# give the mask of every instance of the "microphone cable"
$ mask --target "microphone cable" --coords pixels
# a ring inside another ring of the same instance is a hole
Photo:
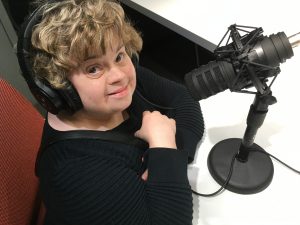
[[[231,161],[230,168],[227,177],[225,181],[222,185],[218,190],[214,192],[209,194],[205,194],[197,192],[193,190],[192,191],[193,194],[203,197],[212,197],[216,196],[221,193],[226,189],[227,184],[228,184],[233,173],[233,168],[235,160],[238,154],[237,152],[233,157]],[[298,170],[297,170],[281,160],[273,155],[265,151],[257,150],[251,150],[251,149],[248,151],[253,151],[261,153],[266,155],[274,159],[278,162],[294,172],[299,175],[300,175],[300,171]]]
[[[208,194],[199,193],[193,190],[192,191],[193,194],[203,197],[213,197],[219,194],[225,190],[227,185],[229,182],[233,172],[233,168],[236,156],[237,156],[237,152],[232,158],[230,166],[229,172],[225,181],[221,187],[216,191],[212,193]]]

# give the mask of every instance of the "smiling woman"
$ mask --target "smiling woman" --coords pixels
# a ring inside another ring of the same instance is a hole
[[[80,224],[185,225],[192,224],[192,194],[187,175],[187,163],[193,160],[196,147],[203,134],[204,127],[199,103],[192,100],[184,86],[158,76],[151,71],[132,62],[141,50],[142,42],[139,34],[125,18],[124,11],[116,0],[64,0],[44,2],[29,18],[23,37],[19,36],[18,51],[19,61],[30,87],[30,81],[56,95],[61,101],[61,107],[52,108],[45,104],[45,108],[49,111],[45,122],[42,140],[42,149],[37,162],[37,172],[39,176],[42,195],[47,210],[45,225],[64,224],[73,225]],[[52,142],[63,133],[84,137],[80,139],[68,139],[57,142]],[[132,139],[145,142],[143,146],[134,144],[128,141],[120,143],[117,138],[124,135]],[[100,136],[107,135],[116,137],[116,141],[95,139],[95,135]],[[30,26],[34,29],[32,34],[28,33]],[[35,70],[26,70],[30,64]],[[43,99],[37,98],[43,103]]]

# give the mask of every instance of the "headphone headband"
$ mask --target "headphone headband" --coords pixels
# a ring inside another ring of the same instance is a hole
[[[17,50],[17,55],[22,74],[31,92],[38,102],[48,111],[54,114],[56,114],[64,110],[73,113],[83,107],[79,95],[75,89],[69,81],[67,87],[62,89],[56,89],[51,86],[47,80],[38,78],[34,73],[32,66],[32,58],[33,48],[31,43],[31,39],[32,33],[34,26],[40,22],[42,18],[41,8],[37,8],[25,21],[22,25],[18,35]]]

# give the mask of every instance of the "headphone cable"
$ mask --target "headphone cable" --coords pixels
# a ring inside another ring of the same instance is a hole
[[[138,95],[140,97],[146,102],[151,105],[157,108],[165,110],[175,110],[175,108],[171,107],[162,106],[158,104],[152,102],[145,97],[136,89],[136,92]]]

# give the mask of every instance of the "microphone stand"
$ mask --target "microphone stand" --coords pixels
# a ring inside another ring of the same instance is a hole
[[[253,194],[262,191],[271,183],[274,172],[273,164],[271,159],[264,149],[254,143],[256,133],[263,123],[268,111],[268,107],[276,102],[276,98],[273,96],[270,88],[280,71],[279,64],[293,56],[293,52],[292,48],[300,45],[300,33],[294,35],[288,38],[283,32],[268,37],[262,36],[262,28],[239,26],[235,24],[230,26],[218,45],[214,53],[215,53],[217,60],[230,62],[233,68],[236,76],[233,80],[229,75],[233,75],[231,71],[226,69],[221,73],[228,87],[232,91],[247,93],[255,93],[244,90],[253,85],[256,89],[254,101],[251,106],[247,118],[247,126],[243,138],[232,138],[224,140],[216,144],[209,153],[208,160],[208,168],[212,176],[221,186],[233,192],[243,194]],[[268,77],[274,77],[269,87],[266,82]],[[215,77],[211,79],[221,84],[220,80]],[[226,45],[220,46],[227,38]],[[214,77],[219,75],[211,72],[210,72]],[[212,88],[216,85],[210,82]],[[241,35],[240,31],[247,34]],[[212,93],[215,94],[213,88]]]
[[[276,103],[276,98],[272,94],[271,90],[269,88],[264,91],[256,93],[254,101],[251,106],[247,118],[247,126],[244,134],[243,139],[237,138],[232,138],[221,141],[214,146],[210,152],[208,158],[208,169],[215,180],[221,185],[223,185],[227,179],[229,172],[232,159],[236,154],[232,175],[225,188],[233,192],[241,194],[253,194],[262,191],[271,183],[274,172],[274,168],[271,159],[267,154],[263,154],[265,150],[258,145],[254,143],[254,140],[257,132],[263,123],[268,111],[268,106]]]

